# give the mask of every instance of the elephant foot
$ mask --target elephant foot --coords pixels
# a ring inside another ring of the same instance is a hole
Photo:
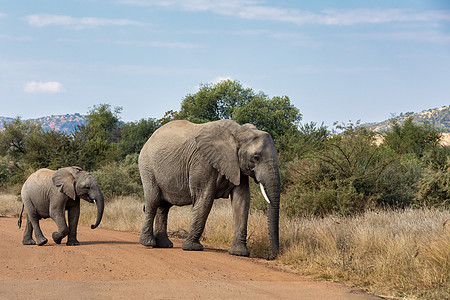
[[[239,245],[234,245],[228,250],[229,254],[239,256],[243,256],[247,257],[251,254],[250,253],[246,245],[242,244],[237,244]]]
[[[63,238],[63,236],[62,236],[57,232],[53,232],[52,234],[52,238],[56,244],[61,244],[61,242]]]
[[[161,248],[172,248],[173,246],[173,244],[168,237],[167,234],[161,233],[157,233],[155,236],[156,242],[156,246],[154,247]]]
[[[48,241],[48,239],[44,237],[43,239],[38,239],[37,244],[39,246],[45,245]]]
[[[185,240],[185,241],[182,246],[182,249],[186,251],[201,251],[204,249],[203,245],[199,242],[194,242],[189,240]]]
[[[28,239],[23,239],[22,244],[25,245],[36,245],[35,239],[34,241],[32,238],[26,238]]]
[[[150,247],[156,247],[157,245],[157,243],[154,237],[151,234],[150,236],[141,234],[139,240],[140,243],[145,246]]]
[[[70,239],[72,240],[68,240],[66,244],[68,246],[75,246],[80,245],[79,241],[75,239]]]

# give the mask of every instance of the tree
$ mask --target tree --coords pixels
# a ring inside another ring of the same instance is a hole
[[[266,98],[267,96],[261,93],[256,93],[250,88],[245,88],[237,81],[226,80],[215,84],[210,83],[206,84],[201,84],[199,91],[194,94],[189,94],[183,99],[180,112],[176,116],[177,119],[185,119],[197,123],[201,123],[223,119],[232,119],[236,108],[247,104],[256,98]]]
[[[314,154],[323,149],[328,139],[329,131],[323,123],[319,126],[314,122],[304,124],[300,124],[297,132],[286,134],[278,141],[280,155],[283,161],[290,161],[301,158],[307,155]]]
[[[43,131],[42,127],[38,124],[30,121],[22,121],[20,117],[16,117],[10,124],[4,124],[4,130],[0,132],[0,154],[4,156],[8,154],[15,163],[19,161],[27,152],[28,141],[29,137],[38,132]]]
[[[27,152],[24,158],[24,162],[26,163],[34,169],[44,168],[56,169],[67,166],[72,165],[76,163],[76,159],[71,148],[72,139],[68,135],[63,132],[51,130],[40,130],[29,136],[27,143]]]
[[[50,168],[55,169],[69,165],[77,164],[78,160],[72,146],[73,140],[70,136],[63,132],[48,130],[44,130],[41,125],[30,121],[21,121],[18,117],[9,124],[5,125],[5,129],[0,134],[0,146],[1,150],[0,154],[4,156],[2,162],[7,163],[2,166],[5,170],[1,170],[0,173],[7,174],[8,179],[3,176],[2,182],[21,183],[29,172],[28,169],[33,170],[41,168]]]
[[[107,104],[100,104],[98,105],[94,105],[92,109],[91,108],[86,116],[87,124],[86,126],[89,133],[90,139],[106,141],[107,143],[116,142],[120,139],[120,132],[119,128],[120,122],[120,114],[122,110],[122,107],[115,107],[112,111],[111,105]]]
[[[89,171],[93,171],[99,167],[113,161],[117,156],[117,143],[120,139],[120,117],[121,107],[115,107],[113,110],[109,104],[99,104],[90,109],[86,116],[87,124],[78,126],[72,134],[72,149],[75,153],[77,165]]]
[[[301,115],[296,107],[291,104],[289,99],[286,95],[281,97],[273,97],[271,100],[258,97],[247,104],[236,108],[234,112],[233,119],[241,124],[248,123],[252,123],[259,129],[270,133],[275,140],[277,140],[286,134],[291,134],[298,131],[298,125],[301,119]]]
[[[167,123],[173,120],[179,119],[183,119],[182,118],[178,118],[178,112],[176,111],[170,110],[165,112],[164,116],[156,121],[159,125],[160,126],[162,126]]]
[[[119,143],[118,141],[118,146],[121,157],[124,157],[129,154],[138,153],[146,142],[156,129],[160,126],[158,121],[154,119],[150,118],[148,119],[142,119],[137,122],[132,122],[124,123],[121,128],[121,139]]]
[[[386,132],[384,143],[398,154],[405,154],[409,153],[414,154],[417,158],[422,158],[427,151],[431,150],[437,146],[441,138],[441,133],[437,131],[437,129],[425,123],[417,125],[413,123],[413,118],[410,117],[401,125],[394,121],[393,124],[392,129]]]

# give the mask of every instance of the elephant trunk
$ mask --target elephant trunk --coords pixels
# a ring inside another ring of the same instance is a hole
[[[267,208],[268,224],[269,234],[271,253],[269,259],[275,259],[278,254],[279,250],[279,198],[278,196],[278,201],[274,201],[270,203],[267,204]]]
[[[270,163],[268,167],[269,171],[265,174],[268,176],[260,181],[267,196],[268,200],[267,206],[268,228],[270,244],[271,252],[270,259],[274,259],[278,255],[279,249],[279,217],[280,195],[280,180],[278,168],[277,161]]]
[[[104,207],[104,199],[103,195],[100,190],[98,193],[98,194],[94,199],[97,205],[97,216],[95,224],[91,225],[91,229],[95,229],[100,223],[103,215]]]

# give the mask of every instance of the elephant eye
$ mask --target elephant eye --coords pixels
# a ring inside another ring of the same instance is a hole
[[[260,160],[260,156],[258,155],[253,155],[253,161],[255,162],[259,162]]]

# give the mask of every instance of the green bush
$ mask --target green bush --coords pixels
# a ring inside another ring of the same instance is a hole
[[[421,178],[417,184],[418,189],[417,198],[416,197],[417,204],[424,206],[441,207],[448,209],[450,209],[450,166],[445,170],[437,170],[439,171],[426,170]],[[449,161],[450,164],[450,158]]]
[[[414,199],[418,190],[417,184],[422,176],[423,167],[418,158],[411,154],[401,157],[388,147],[377,146],[374,140],[375,134],[362,127],[351,124],[342,128],[343,132],[332,137],[324,143],[323,149],[304,156],[304,158],[295,160],[287,164],[286,169],[284,192],[281,204],[281,211],[289,217],[300,215],[323,215],[334,213],[345,215],[362,212],[375,207],[385,207],[402,208],[415,203]]]
[[[293,162],[290,166],[289,175],[291,182],[287,187],[281,202],[281,209],[282,213],[289,217],[312,215],[325,215],[331,213],[336,213],[346,215],[351,213],[363,211],[374,206],[374,196],[359,186],[364,177],[336,177],[334,173],[333,167],[315,158],[309,158]],[[368,190],[372,190],[371,186]]]
[[[437,129],[426,123],[420,124],[415,124],[412,117],[409,117],[403,124],[399,124],[394,120],[392,128],[384,134],[385,139],[384,143],[399,154],[404,154],[411,153],[420,158],[429,150],[435,147],[439,142],[441,138],[441,133]]]
[[[139,171],[137,163],[137,153],[126,157],[123,162],[113,162],[106,165],[92,173],[96,179],[106,199],[109,199],[115,196],[126,196],[130,195],[142,198],[143,196],[143,191],[140,179]]]
[[[423,167],[418,159],[411,155],[405,155],[407,156],[397,158],[389,165],[385,169],[380,175],[377,181],[377,187],[376,191],[377,195],[377,206],[385,208],[389,207],[396,208],[404,208],[410,205],[414,204],[414,199],[418,190],[417,188],[417,184],[421,177],[423,172]]]

